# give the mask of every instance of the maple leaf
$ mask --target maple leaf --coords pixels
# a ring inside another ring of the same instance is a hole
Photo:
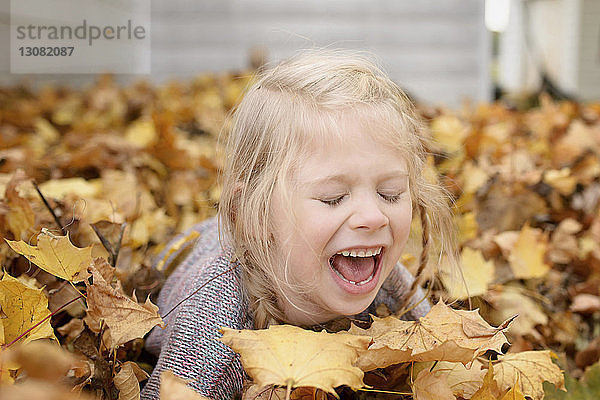
[[[471,400],[497,400],[499,396],[500,391],[494,378],[494,372],[493,365],[490,361],[489,367],[483,379],[481,387],[472,395]]]
[[[186,385],[189,381],[179,377],[169,370],[166,370],[161,373],[160,382],[160,400],[211,400],[206,397],[201,395]]]
[[[503,251],[509,262],[514,275],[518,279],[522,279],[539,278],[545,276],[551,267],[543,260],[548,247],[547,243],[548,239],[539,229],[531,228],[526,224],[516,236],[514,232],[505,232],[497,236],[495,240]]]
[[[0,303],[6,318],[2,320],[4,343],[11,343],[19,336],[51,314],[48,308],[48,301],[43,293],[43,289],[31,288],[12,276],[5,272],[0,283]],[[51,338],[56,340],[49,318],[21,338],[21,343],[26,343],[36,339],[45,338]]]
[[[427,370],[422,370],[417,376],[412,385],[413,394],[415,400],[454,400],[456,399],[447,381],[447,377],[435,372],[431,372]]]
[[[13,250],[29,259],[33,263],[43,270],[60,278],[73,282],[79,282],[85,280],[89,275],[87,269],[92,261],[92,247],[79,248],[74,246],[71,242],[68,235],[64,236],[57,236],[44,229],[37,237],[37,246],[32,246],[22,241],[14,241],[6,240]]]
[[[512,387],[518,382],[519,388],[523,395],[531,397],[534,400],[540,400],[544,397],[543,382],[547,381],[553,384],[561,390],[565,390],[563,373],[557,365],[552,362],[552,357],[556,357],[551,351],[547,350],[541,351],[528,351],[500,356],[494,367],[494,377],[501,389],[507,389]]]
[[[28,377],[49,382],[55,382],[64,378],[73,365],[75,361],[74,355],[61,347],[57,342],[45,340],[37,340],[24,343],[20,343],[15,347],[9,348],[13,353],[12,358],[16,364],[25,371]]]
[[[363,387],[363,372],[353,365],[358,356],[358,352],[367,348],[371,339],[346,333],[330,334],[326,332],[314,332],[290,325],[276,325],[263,330],[235,330],[222,327],[223,336],[219,340],[240,354],[244,369],[259,386],[278,385],[290,388],[304,386],[319,388],[336,396],[335,386],[346,385],[354,389]]]
[[[489,350],[501,353],[501,347],[508,342],[503,332],[507,327],[495,328],[491,326],[479,315],[478,310],[469,311],[453,310],[440,301],[432,308],[428,314],[417,321],[402,321],[395,317],[389,317],[381,319],[375,317],[371,328],[364,330],[353,325],[348,333],[371,337],[373,342],[366,351],[362,351],[356,364],[362,369],[367,371],[403,362],[420,361],[445,361],[460,362],[466,364],[472,362],[475,357]]]
[[[87,291],[87,317],[90,321],[90,325],[98,325],[103,321],[109,329],[107,333],[107,347],[114,348],[133,339],[141,338],[151,329],[157,325],[164,327],[163,321],[158,313],[158,307],[151,303],[149,297],[143,305],[135,302],[108,284],[93,265],[89,267],[93,277],[93,285],[86,283]]]
[[[448,290],[450,296],[455,299],[465,299],[469,297],[479,296],[487,292],[488,286],[493,280],[495,270],[493,260],[486,261],[483,256],[480,250],[475,250],[469,247],[464,247],[461,253],[460,264],[463,279],[448,273],[442,274],[442,278],[444,285]]]

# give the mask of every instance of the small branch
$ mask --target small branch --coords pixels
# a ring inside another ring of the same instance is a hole
[[[112,258],[114,255],[114,251],[111,244],[110,243],[98,229],[95,225],[91,224],[90,225],[94,231],[101,242],[103,246],[108,252],[111,256]]]
[[[124,232],[127,226],[127,225],[126,221],[121,224],[121,228],[118,240],[116,244],[114,255],[111,261],[112,261],[112,266],[116,268],[117,259],[120,252]]]
[[[58,217],[55,213],[53,209],[48,202],[40,190],[39,187],[36,182],[32,180],[32,183],[37,192],[41,198],[43,202],[53,217],[56,223],[61,230],[64,236],[68,233],[61,223]]]
[[[34,329],[36,328],[50,318],[69,305],[80,299],[84,295],[79,295],[73,299],[68,302],[64,304],[37,323],[18,336],[18,337],[6,345],[2,345],[2,348],[8,348],[21,339]]]
[[[117,259],[121,248],[122,240],[127,223],[125,221],[121,226],[118,240],[114,249],[111,244],[105,236],[100,232],[96,226],[90,225],[94,231],[101,242],[103,246],[108,252],[110,256],[110,263],[112,267],[116,267]]]

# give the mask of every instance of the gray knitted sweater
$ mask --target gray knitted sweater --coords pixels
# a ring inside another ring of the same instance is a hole
[[[184,302],[166,318],[166,328],[155,327],[146,340],[146,346],[149,351],[159,356],[157,364],[141,395],[142,400],[159,399],[160,372],[170,369],[177,375],[190,380],[189,386],[206,396],[218,400],[228,400],[242,391],[244,372],[238,355],[217,340],[220,335],[217,331],[224,326],[235,329],[253,329],[253,321],[248,302],[241,284],[241,268],[235,268],[210,282],[192,297]],[[192,227],[201,235],[191,251],[167,280],[159,295],[158,304],[161,315],[165,313],[187,295],[213,277],[231,268],[232,248],[228,243],[219,243],[216,217]],[[383,285],[371,306],[356,318],[363,319],[370,313],[374,314],[377,306],[383,303],[393,312],[406,302],[403,298],[414,279],[402,265],[398,264]],[[402,318],[415,319],[428,313],[430,303],[423,301]],[[179,256],[182,247],[177,251],[172,251],[181,236],[172,241],[158,258],[162,259],[168,253],[167,264]],[[414,303],[422,299],[423,294],[420,290],[409,303]]]

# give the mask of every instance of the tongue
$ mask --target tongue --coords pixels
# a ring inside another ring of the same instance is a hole
[[[375,262],[373,257],[346,257],[338,254],[333,257],[332,262],[332,266],[346,279],[357,283],[365,280],[372,275],[375,267]]]

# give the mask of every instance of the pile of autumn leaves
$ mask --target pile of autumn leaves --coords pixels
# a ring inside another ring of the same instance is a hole
[[[334,334],[308,331],[289,326],[275,326],[263,331],[232,331],[224,328],[222,341],[240,353],[246,370],[254,380],[245,393],[245,398],[324,398],[342,384],[355,390],[363,398],[380,396],[382,390],[419,399],[542,399],[546,388],[553,398],[568,398],[544,380],[562,389],[563,375],[550,348],[557,350],[562,367],[577,376],[600,358],[600,343],[592,338],[599,323],[600,287],[600,106],[553,102],[543,97],[540,107],[527,112],[512,111],[497,103],[453,112],[424,109],[439,157],[430,159],[430,168],[441,173],[446,186],[456,198],[455,211],[460,237],[462,277],[442,265],[436,265],[444,287],[430,285],[435,297],[460,300],[451,309],[440,301],[425,318],[410,322],[391,317],[377,318],[368,330],[356,327]],[[174,83],[156,88],[144,83],[121,89],[106,77],[85,91],[48,87],[35,92],[25,88],[0,89],[0,195],[0,260],[4,271],[0,285],[0,398],[58,398],[139,399],[139,386],[150,368],[140,356],[144,334],[163,321],[148,296],[155,296],[170,269],[164,259],[151,262],[174,231],[181,231],[213,214],[220,193],[215,181],[221,162],[215,137],[246,82],[246,76],[202,76],[187,84]],[[166,372],[161,379],[161,398],[198,397],[176,376]],[[568,382],[583,394],[590,390],[591,379]],[[480,312],[457,309],[469,296]],[[409,248],[403,260],[410,268],[418,250]],[[191,246],[194,237],[187,237],[175,246]],[[598,365],[589,368],[585,379],[598,372]]]

